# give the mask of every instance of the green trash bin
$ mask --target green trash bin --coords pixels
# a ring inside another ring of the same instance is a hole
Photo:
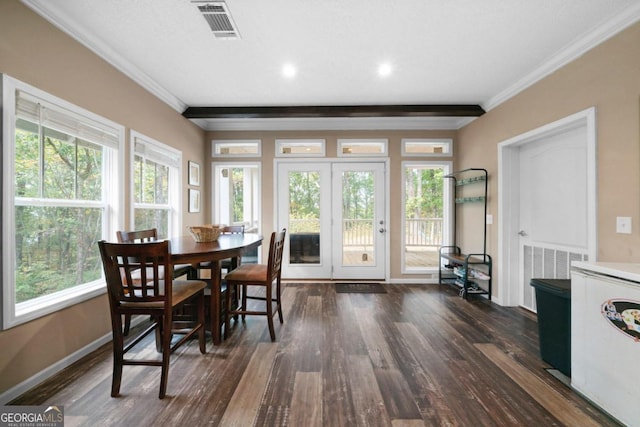
[[[535,278],[530,280],[530,285],[535,287],[540,348],[541,358],[546,362],[567,376],[571,376],[571,281],[567,279],[553,279]]]

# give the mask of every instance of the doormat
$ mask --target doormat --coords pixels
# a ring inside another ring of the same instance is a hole
[[[382,284],[378,283],[336,283],[335,288],[337,293],[387,293]]]

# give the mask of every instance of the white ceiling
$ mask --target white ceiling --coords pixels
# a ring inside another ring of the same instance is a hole
[[[280,106],[442,104],[478,104],[488,110],[640,19],[640,3],[636,0],[241,0],[227,0],[226,4],[241,36],[236,41],[215,38],[192,0],[22,0],[30,7],[81,42],[180,112],[189,106]],[[460,118],[387,118],[334,119],[331,124],[321,124],[313,119],[253,119],[221,119],[196,121],[202,127],[210,129],[280,129],[333,127],[338,129],[365,128],[423,128],[456,129],[470,120]],[[284,78],[282,68],[285,63],[294,64],[298,71],[294,78]],[[384,61],[391,65],[392,74],[385,78],[378,77],[377,68]]]

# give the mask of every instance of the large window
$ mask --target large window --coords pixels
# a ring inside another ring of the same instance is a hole
[[[444,184],[443,176],[450,172],[450,163],[420,162],[403,162],[403,266],[403,273],[424,273],[436,270],[439,262],[438,249],[448,241],[449,231],[448,215],[450,208]]]
[[[3,265],[3,328],[7,328],[93,296],[104,291],[101,262],[97,245],[98,240],[112,236],[117,225],[115,214],[119,210],[120,188],[117,157],[123,136],[122,127],[9,77],[3,76],[3,223],[2,237]]]
[[[132,188],[134,213],[133,217],[133,229],[142,229],[157,228],[159,237],[166,238],[180,234],[180,209],[182,205],[180,193],[181,155],[179,151],[159,142],[135,132],[131,132],[131,140],[134,146],[133,155]]]

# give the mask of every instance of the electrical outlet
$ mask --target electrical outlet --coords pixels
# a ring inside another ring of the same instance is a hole
[[[627,234],[631,234],[632,232],[632,218],[630,217],[617,217],[616,220],[616,233]]]

